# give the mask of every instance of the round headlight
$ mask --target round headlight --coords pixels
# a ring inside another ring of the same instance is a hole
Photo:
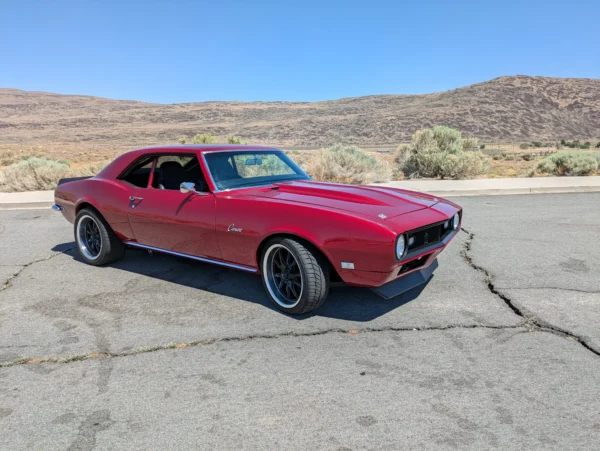
[[[455,231],[458,227],[460,222],[460,218],[459,213],[456,213],[453,218],[452,223],[453,228]]]
[[[400,235],[397,239],[396,244],[396,258],[399,260],[403,257],[406,250],[406,241],[404,235]]]

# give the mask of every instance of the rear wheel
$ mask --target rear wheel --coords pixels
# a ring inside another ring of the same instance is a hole
[[[124,254],[125,250],[125,246],[118,238],[108,224],[100,214],[91,208],[84,208],[77,214],[75,222],[74,229],[75,240],[80,256],[86,263],[98,266],[113,262],[121,258]]]
[[[296,240],[288,238],[275,238],[266,245],[262,258],[261,265],[263,282],[270,298],[280,310],[292,314],[302,314],[320,307],[325,300],[329,290],[329,270],[327,262],[319,253]]]

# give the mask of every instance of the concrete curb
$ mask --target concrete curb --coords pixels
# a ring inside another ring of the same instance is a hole
[[[468,190],[442,191],[428,191],[428,193],[441,197],[455,197],[478,196],[511,195],[540,194],[556,194],[577,193],[600,192],[600,187],[596,186],[584,187],[577,186],[573,187],[554,187],[540,188],[518,188],[496,189]]]
[[[39,209],[50,208],[55,202],[40,201],[38,202],[22,202],[20,203],[16,202],[4,203],[0,203],[0,210],[20,210],[35,209]]]
[[[6,193],[0,192],[0,210],[36,209],[49,208],[54,204],[54,190],[50,191],[37,191],[14,193]]]

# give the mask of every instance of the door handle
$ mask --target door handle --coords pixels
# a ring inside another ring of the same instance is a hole
[[[136,204],[135,202],[138,201],[142,201],[143,199],[142,197],[130,196],[129,199],[131,203],[131,208],[135,208]]]

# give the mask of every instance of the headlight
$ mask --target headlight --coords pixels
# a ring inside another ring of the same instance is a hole
[[[404,255],[406,250],[406,243],[405,236],[403,235],[399,235],[396,242],[396,257],[399,261]]]
[[[460,222],[460,218],[459,213],[456,213],[453,218],[452,225],[454,230],[456,230],[458,227]]]

